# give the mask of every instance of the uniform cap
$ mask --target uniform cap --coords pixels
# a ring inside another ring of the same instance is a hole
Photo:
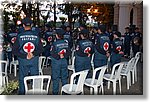
[[[104,25],[100,25],[98,29],[102,30],[101,31],[101,32],[105,32],[106,30],[106,26]]]
[[[86,28],[86,25],[84,24],[80,24],[80,27]]]
[[[98,30],[98,27],[94,26],[93,29]]]
[[[119,37],[121,37],[121,33],[117,31],[113,31],[113,36],[114,34],[117,35]]]
[[[23,19],[22,22],[24,24],[27,26],[30,26],[32,24],[32,20],[29,18],[27,17]]]
[[[127,27],[124,29],[129,29],[129,27]]]
[[[80,34],[89,34],[89,31],[86,29],[82,29],[84,30],[81,30]]]
[[[65,31],[62,29],[56,29],[56,34],[60,35],[64,35]]]

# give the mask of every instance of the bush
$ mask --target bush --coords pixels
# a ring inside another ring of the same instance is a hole
[[[4,95],[16,95],[17,93],[18,87],[19,89],[19,85],[18,81],[10,81],[6,87],[5,87],[3,92],[1,93]]]

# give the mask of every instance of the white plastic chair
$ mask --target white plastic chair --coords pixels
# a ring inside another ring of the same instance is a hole
[[[10,73],[11,75],[12,66],[14,66],[14,75],[16,78],[17,74],[17,65],[19,65],[19,64],[18,60],[14,60],[14,56],[12,59],[13,59],[10,63]]]
[[[116,63],[113,67],[111,74],[104,74],[104,79],[108,81],[108,90],[110,87],[110,81],[113,82],[113,94],[116,94],[116,84],[119,79],[119,83],[120,93],[121,95],[121,74],[120,76],[123,65],[123,63],[118,63],[117,65]]]
[[[24,78],[25,92],[25,94],[32,95],[44,95],[48,94],[48,91],[51,79],[51,76],[46,75],[43,75],[39,76],[28,76]]]
[[[136,83],[134,82],[137,81],[137,65],[140,58],[140,56],[141,52],[137,52],[134,58],[135,58],[135,61],[133,66],[131,70],[132,78],[132,84]]]
[[[42,71],[44,67],[44,64],[46,60],[46,57],[44,56],[40,56],[39,59],[39,75],[43,75],[43,71]]]
[[[75,64],[75,55],[72,59],[72,64],[70,65],[68,65],[68,70],[74,71],[72,72],[75,73],[74,62]]]
[[[2,70],[2,72],[0,72],[1,73],[2,73],[2,86],[4,86],[8,85],[8,80],[7,69],[8,65],[7,61],[0,60],[0,66],[2,69],[4,65],[4,70]]]
[[[84,70],[86,71],[82,71],[75,73],[72,74],[70,80],[70,84],[65,84],[67,85],[62,86],[61,93],[61,95],[63,91],[64,92],[68,94],[74,95],[82,93],[80,94],[84,94],[83,90],[83,86],[88,72],[88,70]],[[74,83],[74,81],[76,77],[77,76],[79,75],[79,78],[77,84]]]
[[[103,95],[104,94],[103,83],[103,76],[106,70],[107,66],[103,66],[98,68],[97,68],[93,71],[93,75],[92,78],[88,78],[86,79],[84,84],[89,87],[90,87],[90,94],[93,94],[93,88],[94,90],[94,94],[97,94],[98,92],[98,87],[100,87],[100,92],[101,90]],[[99,70],[100,71],[98,79],[95,79],[96,75],[96,74]]]
[[[133,58],[128,62],[123,62],[125,67],[122,68],[121,73],[122,76],[126,76],[127,78],[127,88],[128,90],[130,85],[131,87],[131,77],[130,72],[133,66],[134,62],[134,58]]]
[[[49,57],[47,57],[46,60],[46,65],[43,65],[47,67],[45,68],[48,68],[48,61],[52,59]]]

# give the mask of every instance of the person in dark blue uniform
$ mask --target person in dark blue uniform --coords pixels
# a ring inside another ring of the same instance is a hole
[[[30,18],[24,18],[22,21],[24,29],[24,31],[19,34],[18,35],[13,47],[13,51],[12,49],[13,54],[17,56],[18,57],[19,65],[19,93],[20,95],[25,94],[24,79],[24,77],[28,75],[29,71],[31,76],[36,75],[40,74],[39,73],[38,64],[39,59],[39,55],[42,53],[43,49],[43,47],[40,39],[38,34],[37,33],[37,32],[32,31],[31,28],[32,20],[31,22]]]
[[[107,65],[107,61],[110,54],[110,42],[109,35],[108,37],[105,33],[105,28],[101,27],[99,27],[98,30],[98,34],[95,40],[95,50],[96,48],[95,53],[93,61],[94,59],[94,68],[97,68],[102,66]],[[96,78],[98,78],[98,74],[97,73]]]
[[[114,31],[113,34],[113,40],[111,50],[110,64],[111,69],[112,68],[114,64],[122,62],[121,61],[121,57],[122,57],[124,53],[123,52],[123,43],[120,39],[119,36],[120,38],[121,33],[117,31]]]
[[[12,56],[13,57],[12,53],[12,49],[11,51],[13,45],[16,40],[16,37],[18,33],[17,32],[16,28],[14,24],[10,25],[10,27],[11,28],[10,32],[7,33],[8,47],[11,49],[7,50],[7,55],[9,60],[9,64],[12,60]],[[16,61],[16,56],[15,59]]]
[[[67,66],[68,68],[67,59],[70,56],[71,52],[68,42],[67,42],[63,39],[63,35],[65,32],[64,30],[60,29],[56,29],[56,36],[57,40],[54,42],[53,43],[51,47],[50,54],[51,52],[51,58],[52,74],[51,72],[52,76],[52,82],[53,80],[52,88],[52,94],[57,95],[58,95],[59,91],[59,82],[61,78],[62,86],[68,83],[68,71]]]
[[[140,50],[140,46],[142,39],[142,35],[139,31],[139,28],[137,26],[135,29],[135,33],[134,31],[131,36],[132,36],[132,45],[133,55],[135,56],[137,52],[141,51]]]
[[[73,41],[72,36],[71,27],[70,26],[66,26],[66,32],[64,34],[64,38],[69,44],[70,48],[74,47],[73,46]]]
[[[47,57],[50,56],[50,51],[49,50],[51,47],[52,43],[54,40],[53,31],[51,26],[48,22],[48,24],[46,24],[44,36],[44,38],[46,41],[46,47],[45,45],[43,55]]]
[[[130,48],[131,36],[129,31],[129,27],[126,27],[125,29],[126,31],[123,36],[124,36],[124,55],[127,59],[130,55]]]
[[[97,30],[98,32],[98,27],[93,27],[92,32],[92,36],[91,40],[93,43],[94,44],[95,43],[95,39],[98,34]]]
[[[77,72],[85,70],[90,70],[91,66],[91,57],[94,52],[94,46],[93,44],[88,38],[89,31],[85,29],[83,30],[81,30],[80,34],[81,40],[76,44],[75,59],[75,72]],[[78,78],[78,76],[76,81],[77,83]]]

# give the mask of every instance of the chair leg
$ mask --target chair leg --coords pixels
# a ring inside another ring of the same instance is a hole
[[[128,73],[127,78],[127,88],[129,91],[130,81],[130,75]]]
[[[4,87],[6,83],[5,82],[5,76],[3,76],[3,82],[2,80]]]
[[[8,85],[8,75],[6,78],[6,85]]]
[[[131,87],[131,76],[129,72],[129,84]]]
[[[113,81],[113,93],[115,96],[116,92],[116,81]]]
[[[132,84],[134,84],[135,80],[134,75],[135,77],[134,73],[134,69],[132,72]]]
[[[90,91],[91,96],[93,93],[93,88],[91,86]]]
[[[110,89],[110,81],[108,81],[108,85],[107,89]]]
[[[10,68],[9,73],[11,74],[12,63],[11,65],[10,63]]]
[[[102,95],[104,95],[104,92],[103,83],[100,88],[102,91]]]
[[[121,93],[121,80],[119,78],[119,83],[120,95]]]
[[[135,69],[135,80],[137,83],[137,66]]]
[[[17,65],[14,65],[14,75],[16,78],[17,69]]]
[[[97,95],[98,89],[98,87],[94,87],[94,95]]]

